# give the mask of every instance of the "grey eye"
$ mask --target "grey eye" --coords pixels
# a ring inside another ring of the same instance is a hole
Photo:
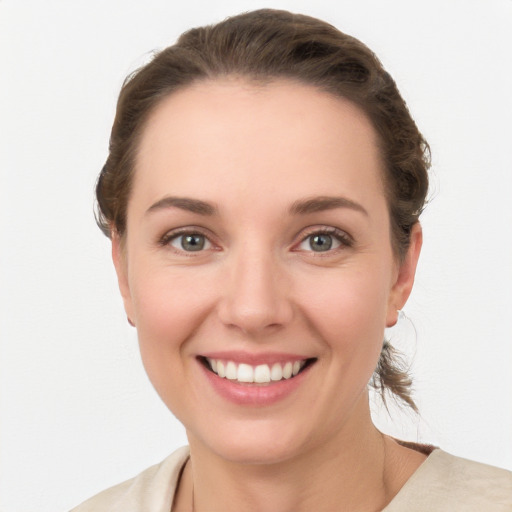
[[[210,243],[204,235],[196,233],[188,234],[180,235],[173,239],[171,245],[176,248],[188,252],[194,252],[201,251],[205,249],[210,247]]]
[[[305,237],[300,244],[298,248],[302,251],[311,252],[325,252],[339,248],[343,243],[341,239],[340,240],[341,235],[318,232]],[[344,243],[348,246],[350,244]]]
[[[333,236],[326,234],[315,234],[308,237],[309,245],[310,249],[316,252],[320,252],[327,251],[331,249],[333,244]]]

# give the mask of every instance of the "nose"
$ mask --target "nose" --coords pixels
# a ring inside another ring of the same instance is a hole
[[[240,251],[245,254],[232,255],[227,266],[227,272],[228,276],[222,286],[223,292],[218,308],[218,314],[222,323],[231,328],[237,329],[247,335],[255,336],[279,330],[285,326],[293,319],[293,309],[289,294],[289,280],[285,268],[269,254],[258,250],[249,255],[247,251]]]

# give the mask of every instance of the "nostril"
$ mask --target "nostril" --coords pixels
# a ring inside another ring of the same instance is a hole
[[[291,314],[285,313],[282,307],[277,307],[271,304],[263,304],[258,307],[252,307],[244,306],[235,302],[231,304],[224,304],[219,309],[219,316],[222,322],[228,327],[232,329],[238,329],[247,333],[263,331],[274,331],[280,329],[289,322],[291,318]]]

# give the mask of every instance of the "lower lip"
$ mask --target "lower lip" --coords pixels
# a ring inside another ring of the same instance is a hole
[[[312,365],[310,365],[294,377],[266,384],[244,384],[237,381],[222,378],[208,369],[200,362],[197,362],[201,367],[204,374],[216,392],[229,401],[238,405],[259,406],[271,405],[284,399],[293,393],[304,381]]]

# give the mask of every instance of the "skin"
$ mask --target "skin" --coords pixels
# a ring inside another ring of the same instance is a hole
[[[374,129],[363,113],[351,103],[306,85],[282,80],[259,86],[235,78],[197,83],[166,98],[150,116],[141,139],[132,191],[127,210],[127,230],[122,239],[113,232],[113,257],[127,314],[137,328],[142,358],[150,379],[166,405],[186,427],[191,451],[175,501],[177,510],[191,510],[193,493],[195,510],[297,511],[308,510],[379,510],[389,502],[425,458],[382,435],[371,423],[366,386],[378,361],[385,327],[393,325],[412,288],[422,238],[419,224],[413,229],[410,249],[401,265],[392,251],[389,218],[383,183],[383,172]],[[216,394],[196,356],[213,351],[238,350],[253,354],[281,352],[316,358],[297,390],[276,403],[260,407],[240,406]],[[336,196],[344,198],[344,204],[307,212],[292,209],[300,201]],[[161,201],[169,196],[204,201],[213,207],[214,214],[190,210],[185,205]],[[204,250],[187,252],[182,246],[181,230],[206,236]],[[327,230],[334,248],[323,252],[313,251],[311,235]]]

